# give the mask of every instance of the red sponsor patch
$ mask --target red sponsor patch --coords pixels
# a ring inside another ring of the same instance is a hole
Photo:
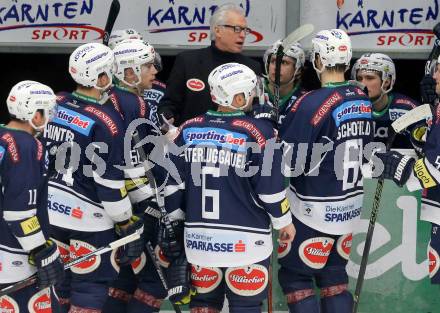
[[[96,116],[97,117],[106,125],[110,132],[112,136],[116,136],[119,132],[116,124],[111,118],[111,117],[104,112],[92,106],[88,106],[83,110],[90,113]]]
[[[191,265],[191,284],[196,288],[198,293],[207,293],[215,289],[220,283],[222,281],[223,275],[222,271],[218,268],[214,267],[203,267],[196,265]]]
[[[36,139],[35,139],[37,146],[37,160],[40,161],[41,161],[43,154],[43,147],[40,141]]]
[[[415,108],[417,105],[415,103],[408,99],[404,99],[400,98],[401,99],[396,99],[395,103],[398,104],[402,104],[410,106],[411,108]]]
[[[305,240],[299,247],[299,255],[303,262],[310,267],[314,269],[322,269],[325,265],[327,261],[331,251],[334,243],[334,239],[327,237],[316,237]]]
[[[178,133],[180,133],[184,127],[190,124],[201,123],[205,120],[204,119],[203,117],[195,117],[186,121],[180,125],[178,129]]]
[[[322,119],[328,115],[331,111],[333,107],[340,103],[343,98],[338,92],[335,92],[327,98],[321,105],[315,113],[310,122],[313,126],[317,126],[321,121]]]
[[[282,258],[284,257],[290,252],[291,248],[291,243],[279,243],[277,251],[278,258]]]
[[[109,98],[115,109],[121,116],[123,119],[122,111],[120,106],[119,101],[115,93],[111,93]]]
[[[354,88],[354,89],[357,95],[364,96],[366,96],[365,92],[359,88],[357,87]]]
[[[234,251],[237,252],[245,252],[246,250],[246,244],[243,243],[242,240],[239,240],[238,243],[234,244]]]
[[[7,149],[9,153],[11,159],[14,163],[18,163],[20,161],[20,157],[18,152],[17,145],[14,138],[13,137],[10,133],[5,133],[1,138],[3,141],[7,143]]]
[[[291,109],[291,112],[296,112],[300,104],[305,97],[306,96],[310,93],[312,92],[310,91],[308,92],[307,92],[300,96],[295,102]]]
[[[71,267],[71,271],[77,274],[86,274],[92,272],[97,268],[98,268],[101,262],[101,256],[97,255],[92,257],[87,260],[75,265]],[[88,243],[82,241],[76,240],[71,240],[70,251],[70,257],[72,260],[81,256],[89,253],[97,249]]]
[[[434,277],[437,273],[439,269],[440,265],[440,259],[438,254],[436,250],[434,250],[429,244],[428,248],[428,252],[429,272],[429,276],[430,278]]]
[[[43,289],[31,297],[28,303],[28,309],[30,313],[51,313],[52,311],[51,304],[50,289]]]
[[[164,256],[163,252],[159,246],[158,244],[155,248],[155,252],[157,259],[158,257],[159,264],[163,267],[168,268],[170,264],[170,263],[166,257]]]
[[[343,45],[342,45],[340,46],[339,46],[338,50],[343,52],[348,50],[347,46]]]
[[[133,261],[131,264],[131,266],[133,270],[134,273],[137,274],[143,269],[146,263],[146,256],[144,252],[142,252],[141,256]]]
[[[139,109],[140,114],[138,115],[142,118],[144,118],[146,115],[146,105],[143,99],[138,96],[137,99],[138,99]]]
[[[69,245],[51,238],[57,245],[60,255],[61,258],[64,263],[66,263],[70,261],[70,249]]]
[[[19,312],[19,307],[16,301],[10,297],[8,296],[2,296],[0,299],[0,312],[17,313]]]
[[[76,68],[71,66],[70,68],[70,72],[74,74],[78,73],[77,72]]]
[[[63,95],[56,95],[56,102],[59,104],[63,102],[65,102],[63,101],[67,98]]]
[[[350,233],[351,234],[347,234],[340,236],[337,242],[337,250],[340,256],[347,260],[349,259],[350,251],[351,253],[352,241],[352,234]]]
[[[188,79],[186,83],[187,88],[193,91],[197,92],[202,91],[205,87],[205,85],[203,81],[199,79],[195,78],[190,78],[192,79]]]
[[[12,94],[9,98],[9,99],[11,102],[15,102],[16,101],[16,97],[13,95]]]
[[[72,211],[71,216],[78,219],[82,219],[83,213],[83,211],[79,208],[81,207],[75,207],[77,208],[73,208]]]
[[[228,268],[225,274],[227,286],[235,293],[239,295],[246,296],[253,296],[258,294],[264,290],[267,285],[268,281],[268,273],[267,269],[263,266],[258,264],[253,264],[248,266]]]
[[[262,148],[264,147],[266,143],[266,139],[256,126],[249,122],[244,120],[237,119],[232,121],[232,125],[237,127],[240,128],[247,130],[254,139],[255,139],[257,144]]]
[[[166,88],[166,84],[160,81],[156,80],[154,80],[153,83],[153,85],[155,85],[159,86],[163,88]]]

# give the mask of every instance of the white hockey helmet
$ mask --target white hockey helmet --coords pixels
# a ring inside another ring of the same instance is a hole
[[[217,67],[209,74],[208,79],[212,101],[219,105],[231,108],[236,110],[243,109],[249,105],[252,99],[256,94],[255,90],[257,82],[257,76],[250,68],[242,64],[236,63],[227,63]],[[232,106],[234,96],[243,93],[246,101],[245,105],[239,108]]]
[[[142,82],[141,81],[141,66],[148,63],[154,63],[155,59],[155,51],[153,47],[149,44],[141,40],[135,39],[129,39],[121,42],[117,45],[113,51],[115,58],[115,71],[114,75],[121,81],[130,86],[135,87],[137,83],[133,84],[125,81],[125,69],[132,68],[134,72],[138,79],[138,83]]]
[[[342,30],[338,29],[332,29],[330,30],[323,30],[318,32],[312,40],[312,46],[311,61],[316,72],[320,73],[325,69],[323,68],[320,70],[316,68],[315,59],[317,53],[324,67],[333,67],[339,64],[345,64],[348,69],[352,55],[352,49],[350,37]]]
[[[43,129],[49,120],[53,118],[56,105],[56,96],[51,88],[38,82],[27,80],[18,83],[12,88],[7,99],[7,105],[10,116],[19,120],[26,121],[37,131]],[[38,127],[33,124],[32,120],[37,110],[43,110],[45,119],[45,124]]]
[[[129,29],[124,29],[116,30],[112,31],[111,36],[110,34],[108,45],[112,50],[114,49],[116,45],[124,40],[131,39],[136,39],[143,40],[142,36],[139,32],[134,29],[128,28]]]
[[[388,55],[380,53],[368,53],[362,55],[355,63],[352,68],[351,75],[352,79],[356,80],[358,71],[360,70],[370,72],[377,72],[381,76],[382,82],[381,89],[383,93],[387,93],[392,90],[396,79],[396,72],[394,63]],[[387,90],[384,89],[384,84],[387,79],[390,79],[390,84]]]
[[[108,47],[99,43],[88,43],[80,46],[71,54],[69,61],[69,72],[74,80],[79,84],[86,87],[93,87],[100,90],[105,90],[111,85],[112,77],[112,73],[114,58],[112,50]],[[104,87],[97,87],[97,81],[101,73],[105,73],[109,78],[110,83]]]
[[[295,75],[298,70],[304,66],[305,62],[305,53],[300,43],[296,42],[291,45],[288,49],[284,50],[284,55],[288,56],[292,58],[296,61],[295,68]],[[268,75],[270,60],[272,55],[277,52],[278,48],[282,44],[282,40],[277,40],[271,47],[266,50],[263,57],[263,61],[265,68],[266,75],[267,73]]]

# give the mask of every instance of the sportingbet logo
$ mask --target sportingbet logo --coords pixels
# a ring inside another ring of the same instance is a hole
[[[60,110],[59,112],[58,110],[57,117],[60,119],[67,122],[69,124],[77,126],[83,129],[87,129],[88,125],[89,127],[89,122],[81,119],[79,116],[75,116],[70,114],[63,110]]]
[[[187,132],[186,137],[187,141],[191,142],[198,141],[202,141],[213,142],[221,144],[227,144],[243,146],[246,142],[246,138],[243,136],[238,136],[241,134],[228,133],[224,134],[213,130],[208,131],[204,130],[205,131],[201,131]]]

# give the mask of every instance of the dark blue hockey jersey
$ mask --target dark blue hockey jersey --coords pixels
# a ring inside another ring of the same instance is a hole
[[[161,120],[158,115],[157,111],[159,103],[165,93],[166,88],[166,84],[158,80],[154,80],[152,87],[153,88],[144,90],[144,93],[143,97],[147,104],[149,108],[149,113],[148,117],[157,127],[161,127]]]
[[[386,143],[390,133],[391,123],[397,119],[408,111],[419,105],[419,103],[412,99],[402,94],[394,92],[390,92],[388,95],[389,99],[387,106],[382,111],[378,112],[373,110],[372,115],[374,122],[374,137],[375,141]],[[401,134],[397,134],[392,145],[393,148],[413,148],[409,139],[411,127],[409,129]]]
[[[225,113],[209,111],[205,114],[189,120],[180,126],[175,142],[182,149],[178,155],[174,155],[173,159],[182,179],[181,184],[171,176],[165,191],[166,209],[174,219],[182,218],[185,212],[185,250],[189,262],[196,265],[225,267],[251,264],[265,259],[272,253],[271,223],[276,230],[291,223],[288,201],[286,197],[286,189],[280,169],[281,159],[281,149],[273,149],[276,140],[274,131],[269,122],[246,116],[243,112]]]
[[[111,106],[101,105],[94,99],[75,93],[70,94],[66,93],[60,94],[57,98],[58,107],[56,117],[47,126],[44,133],[44,138],[49,152],[51,175],[49,182],[48,201],[49,216],[51,224],[69,229],[84,231],[100,231],[113,228],[114,223],[126,220],[130,217],[132,213],[130,201],[125,187],[123,167],[124,163],[124,125],[120,116]]]
[[[23,131],[0,126],[0,250],[0,284],[16,282],[31,276],[37,269],[28,263],[28,257],[29,251],[44,244],[46,240],[48,221],[46,205],[47,201],[47,179],[44,153],[42,144],[31,135]]]
[[[373,131],[371,117],[371,104],[368,98],[361,89],[345,82],[336,84],[329,84],[323,88],[307,93],[298,99],[285,118],[280,129],[280,137],[286,144],[286,152],[287,167],[291,170],[290,177],[290,199],[292,213],[305,224],[324,233],[335,234],[346,234],[352,231],[353,222],[360,216],[363,196],[362,176],[360,168],[363,162],[363,147],[373,139]]]
[[[135,128],[139,134],[139,138],[142,139],[148,136],[153,135],[159,131],[147,119],[150,110],[142,98],[125,88],[120,86],[115,85],[110,89],[109,94],[110,102],[116,110],[120,113],[123,120],[125,129],[129,130],[131,123],[138,119],[143,119],[142,124]],[[136,142],[131,141],[130,159],[131,163],[124,171],[125,175],[125,183],[130,199],[132,203],[138,203],[152,196],[154,193],[148,183],[145,173],[144,167],[142,166],[140,156],[137,150],[133,148]],[[152,144],[147,144],[143,147],[148,154],[152,149]]]

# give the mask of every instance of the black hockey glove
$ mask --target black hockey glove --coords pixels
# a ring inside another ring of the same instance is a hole
[[[118,249],[117,254],[117,260],[120,265],[127,265],[129,264],[139,257],[140,257],[144,249],[144,238],[143,234],[144,226],[144,220],[135,215],[133,215],[128,222],[122,225],[116,224],[115,228],[116,232],[121,238],[132,234],[136,232],[140,232],[142,237],[126,244]]]
[[[277,128],[278,126],[277,120],[276,113],[275,109],[270,105],[269,104],[259,105],[261,104],[257,104],[253,106],[251,113],[251,115],[255,118],[260,119],[264,119],[270,121],[273,125],[274,128]]]
[[[157,241],[159,230],[159,223],[161,216],[161,214],[157,204],[155,201],[146,201],[141,201],[140,205],[142,205],[144,214],[144,232],[145,242],[151,242],[154,246]]]
[[[408,156],[405,156],[395,151],[389,151],[384,153],[377,153],[376,156],[381,159],[384,165],[384,169],[381,176],[385,179],[391,179],[400,187],[404,186],[408,180],[414,167],[415,159]]]
[[[434,104],[438,96],[435,90],[436,84],[436,82],[431,75],[425,75],[422,79],[420,83],[420,91],[422,103],[428,103],[432,105]]]
[[[163,254],[167,259],[171,261],[175,259],[181,255],[184,251],[183,240],[184,220],[179,220],[170,223],[174,233],[174,237],[170,232],[163,221],[161,221],[160,226],[158,242],[159,245],[162,250]]]
[[[192,296],[196,295],[196,291],[191,284],[191,280],[190,276],[191,272],[191,266],[187,261],[185,253],[182,253],[178,258],[174,260],[166,270],[167,279],[169,288],[168,293],[169,300],[174,303],[179,305],[188,304],[190,301]]]
[[[37,267],[37,285],[39,289],[43,289],[48,287],[59,283],[63,281],[64,277],[64,265],[61,259],[58,248],[56,244],[50,240],[48,240],[45,245],[37,248],[31,251],[29,255],[29,263]]]

